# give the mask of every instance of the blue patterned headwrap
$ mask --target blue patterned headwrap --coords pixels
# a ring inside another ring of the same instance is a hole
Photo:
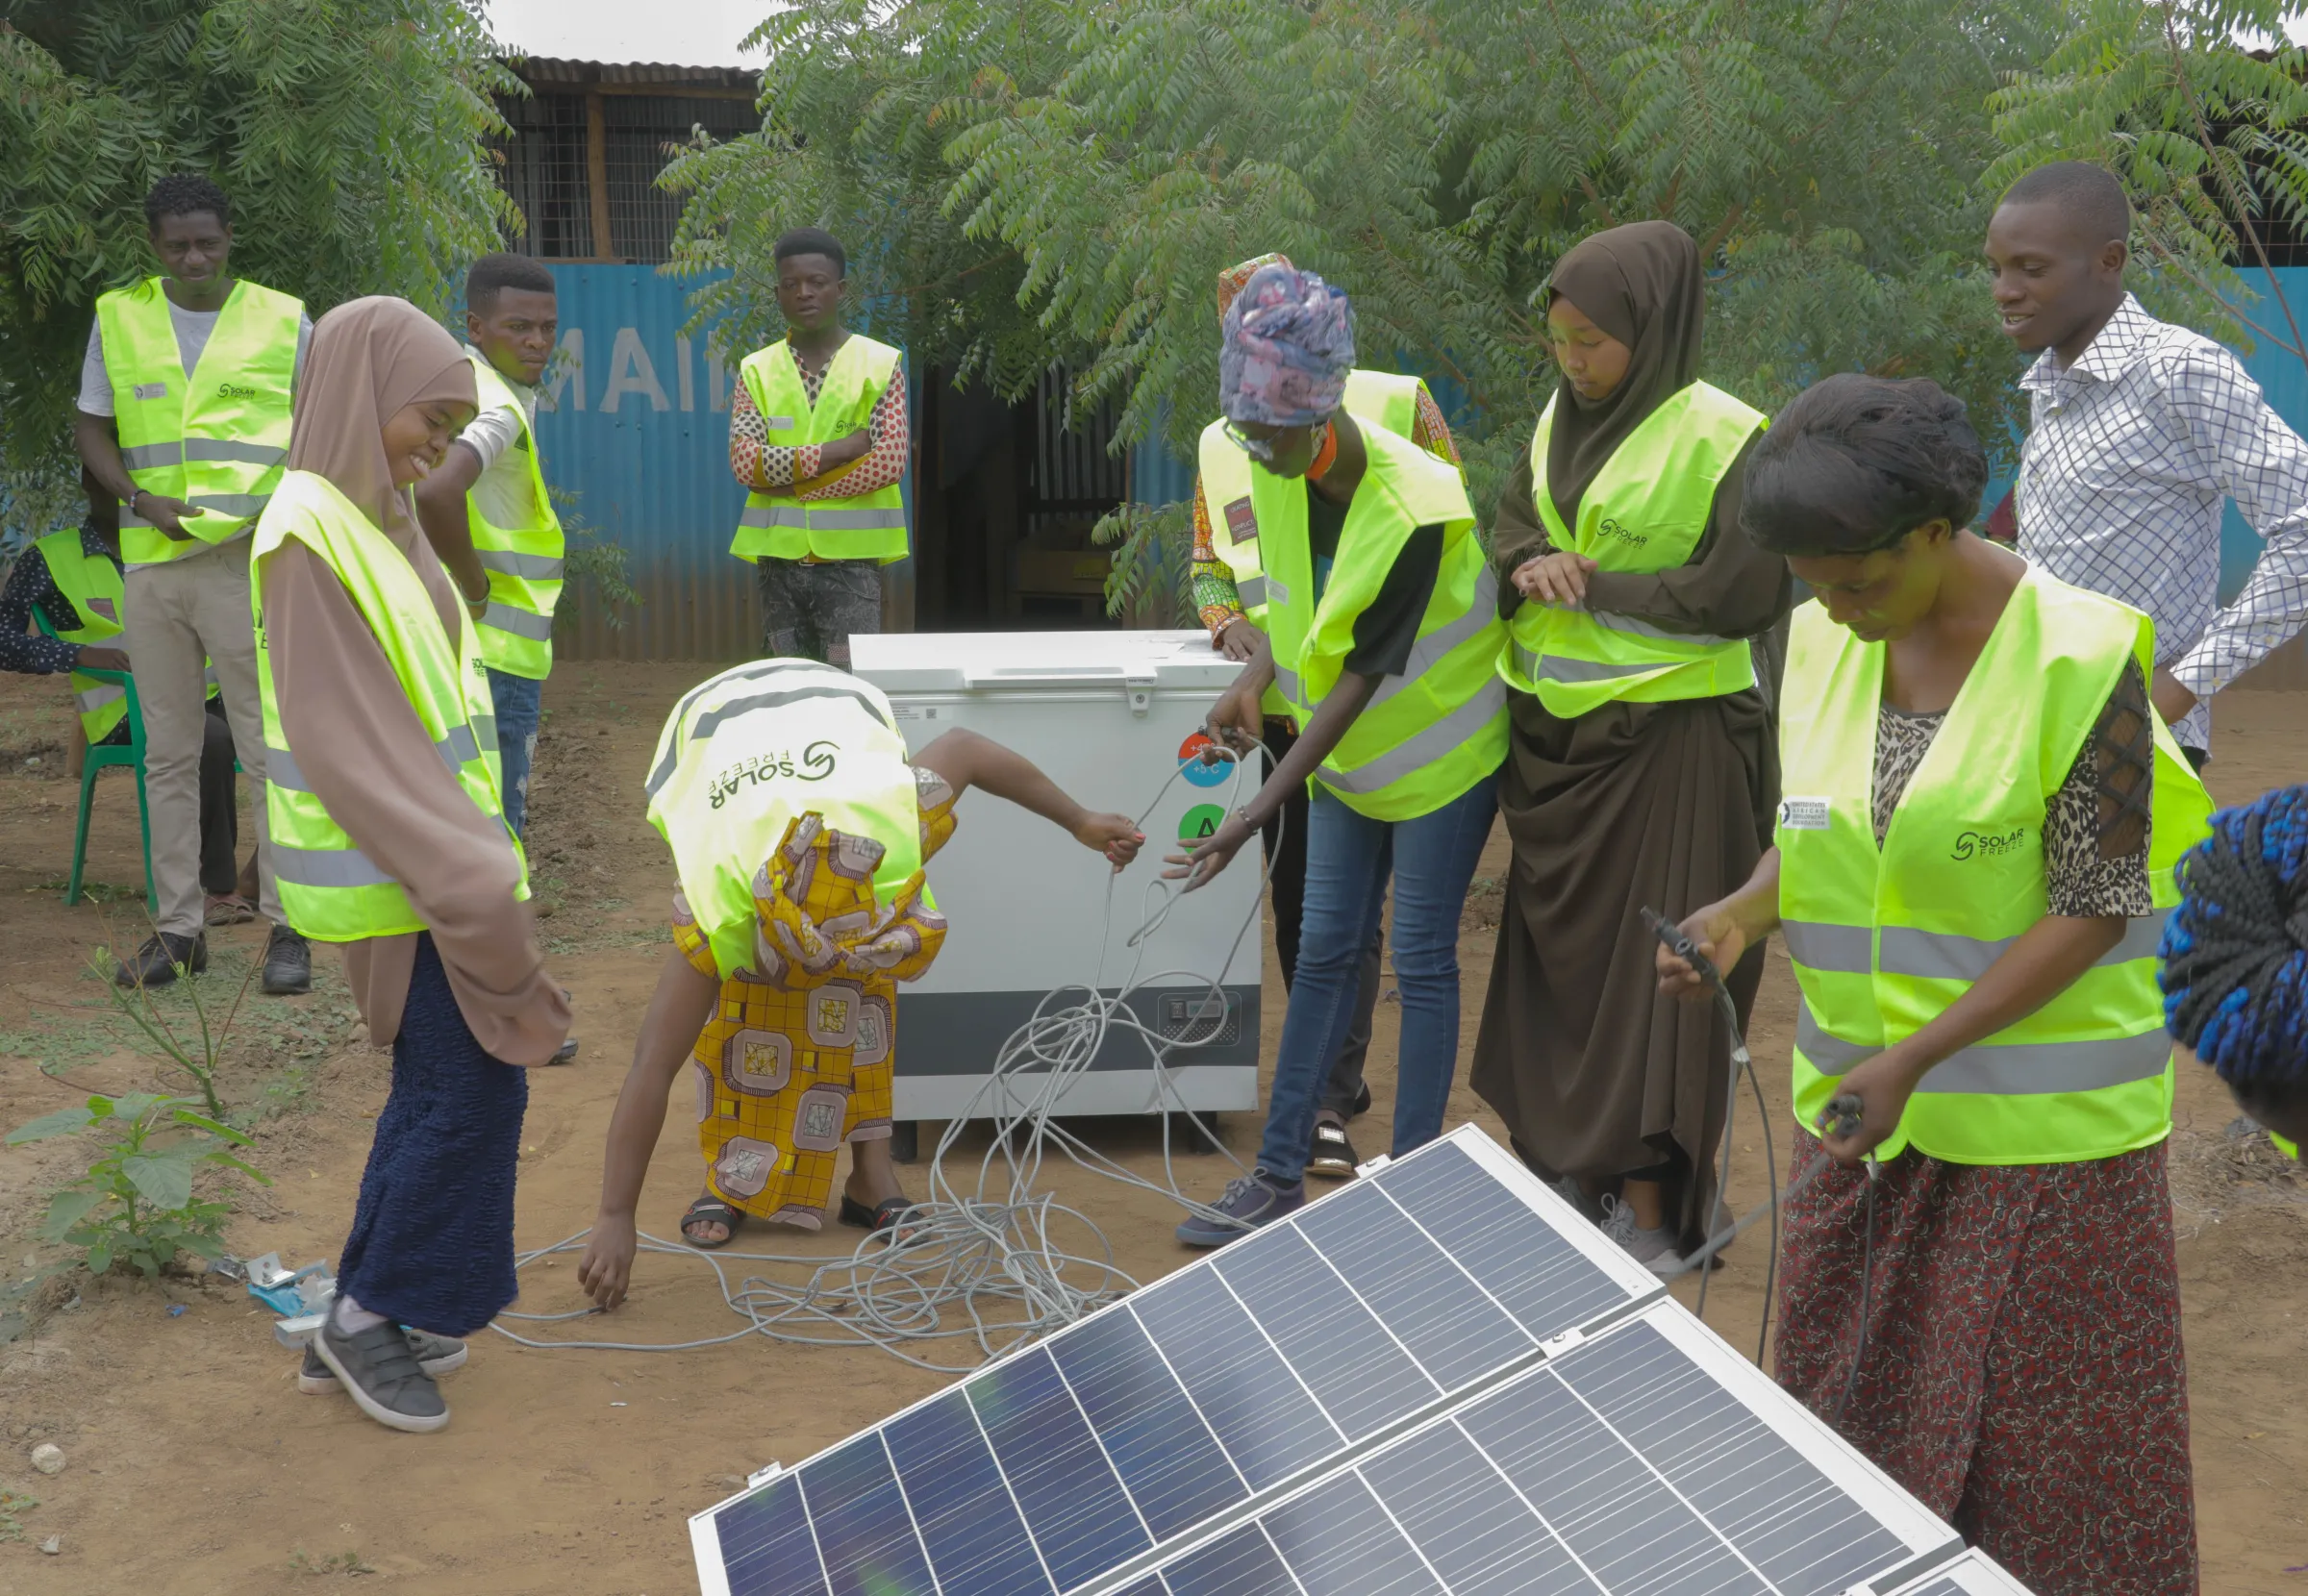
[[[1220,406],[1229,420],[1288,427],[1313,425],[1340,409],[1347,377],[1355,362],[1353,310],[1346,294],[1313,273],[1278,262],[1259,268],[1226,311],[1220,364]]]

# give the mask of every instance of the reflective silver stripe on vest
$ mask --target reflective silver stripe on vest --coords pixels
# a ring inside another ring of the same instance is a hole
[[[1882,935],[1882,967],[1886,973],[1923,978],[1974,982],[1982,978],[2018,937],[1990,939],[1887,927]],[[2114,948],[2095,961],[2095,967],[2106,967],[2159,956],[2167,913],[2130,917],[2123,935]]]
[[[1487,565],[1478,575],[1469,610],[1458,619],[1416,641],[1407,657],[1404,671],[1385,680],[1373,695],[1369,707],[1376,707],[1412,684],[1459,647],[1483,633],[1496,620],[1497,597],[1496,579]]]
[[[270,494],[192,495],[188,501],[193,508],[222,515],[244,519],[260,515],[269,500]]]
[[[1390,751],[1346,772],[1335,771],[1326,764],[1317,769],[1317,778],[1326,786],[1339,792],[1366,793],[1377,790],[1446,756],[1452,750],[1473,739],[1506,706],[1505,686],[1493,675],[1467,704]]]
[[[1274,666],[1274,685],[1286,700],[1294,706],[1301,703],[1301,683],[1298,673],[1276,662]]]
[[[690,728],[688,740],[700,740],[712,735],[721,724],[743,714],[810,699],[849,699],[861,705],[877,723],[888,725],[881,710],[866,693],[853,688],[825,685],[768,691],[728,701],[700,715]],[[645,782],[645,794],[653,799],[675,773],[681,749],[677,741]],[[808,665],[809,661],[783,661],[758,674],[767,675],[795,664]],[[687,703],[677,713],[686,712]]]
[[[1238,579],[1237,589],[1240,602],[1245,609],[1266,605],[1268,601],[1268,586],[1267,578],[1262,575]]]
[[[764,416],[763,421],[765,428],[776,430],[789,430],[796,425],[795,418],[789,416]]]
[[[311,788],[293,756],[288,750],[268,743],[265,748],[264,777],[267,784],[285,790],[311,793]]]
[[[479,760],[481,756],[480,745],[470,726],[459,725],[448,729],[444,736],[435,741],[434,746],[452,774],[456,774],[464,762]]]
[[[523,554],[504,550],[483,549],[476,552],[479,562],[485,569],[501,572],[528,581],[560,581],[563,577],[564,559],[558,557]]]
[[[1587,611],[1589,619],[1611,631],[1656,640],[1703,646],[1723,646],[1740,640],[1711,635],[1673,632],[1629,616],[1611,612]]]
[[[286,463],[288,448],[226,439],[191,438],[183,443],[183,457],[188,462],[232,462],[269,466]]]
[[[1780,928],[1791,960],[1823,972],[1869,974],[1873,972],[1871,927],[1815,922],[1784,920]]]
[[[1292,602],[1291,593],[1287,586],[1273,577],[1267,572],[1265,577],[1268,604],[1286,606]]]
[[[1881,933],[1880,972],[1912,978],[1977,982],[2019,938],[1978,938],[1952,933],[1935,933],[1908,927],[1886,926]],[[1818,922],[1789,921],[1780,926],[1792,960],[1819,971],[1842,973],[1872,973],[1869,927]],[[2131,917],[2119,943],[2094,964],[2102,968],[2158,956],[2167,914]]]
[[[117,685],[103,685],[89,690],[74,693],[77,711],[84,715],[93,714],[111,704],[125,699],[125,688]]]
[[[1556,656],[1542,656],[1518,643],[1515,650],[1518,665],[1526,679],[1577,683],[1603,681],[1654,674],[1672,668],[1674,661],[1657,661],[1639,664],[1613,664]]]
[[[1928,1072],[1917,1089],[1920,1093],[2016,1096],[2096,1091],[2155,1079],[2165,1073],[2173,1043],[2160,1027],[2133,1036],[2074,1041],[1974,1045],[1959,1051]],[[1805,1001],[1799,1006],[1795,1045],[1819,1073],[1838,1077],[1882,1049],[1853,1042],[1824,1032]]]
[[[469,721],[472,736],[482,750],[493,749],[498,746],[497,723],[494,716],[473,715]]]
[[[515,608],[500,600],[492,600],[485,610],[480,625],[532,640],[546,641],[552,636],[553,617]]]
[[[891,509],[823,510],[811,509],[808,512],[808,524],[811,529],[834,531],[901,528],[906,524],[903,507]]]
[[[274,838],[270,844],[272,870],[277,881],[300,885],[343,888],[397,885],[356,848],[333,849],[306,849],[294,847]]]
[[[740,515],[740,527],[759,528],[780,526],[806,528],[808,524],[807,513],[799,507],[789,505],[774,505],[762,507],[748,506]]]
[[[184,448],[181,439],[158,443],[151,443],[120,449],[123,465],[132,472],[173,466],[180,463],[184,458]]]

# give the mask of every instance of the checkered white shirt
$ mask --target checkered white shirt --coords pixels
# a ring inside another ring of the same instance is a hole
[[[2154,621],[2157,662],[2205,702],[2308,622],[2308,445],[2277,415],[2233,354],[2208,337],[2153,318],[2129,294],[2081,357],[2063,371],[2047,348],[2020,380],[2031,400],[2031,424],[2017,484],[2020,552],[2065,581],[2133,604]],[[2225,611],[2218,607],[2222,501],[2229,496],[2267,546],[2245,587]],[[2201,702],[2172,731],[2184,745],[2209,747],[2209,704]]]

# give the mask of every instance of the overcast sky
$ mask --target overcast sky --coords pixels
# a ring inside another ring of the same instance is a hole
[[[648,62],[689,65],[759,64],[761,53],[740,54],[737,44],[777,7],[774,0],[487,0],[491,29],[501,41],[532,55],[619,62]]]

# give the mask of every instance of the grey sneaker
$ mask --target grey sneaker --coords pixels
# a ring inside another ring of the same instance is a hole
[[[387,1321],[349,1335],[340,1332],[331,1317],[310,1343],[363,1411],[386,1427],[417,1434],[439,1431],[448,1423],[450,1414],[432,1377],[420,1367],[410,1342],[401,1328]]]
[[[422,1372],[437,1378],[463,1367],[469,1358],[466,1344],[461,1340],[413,1329],[403,1329]],[[335,1372],[323,1361],[313,1344],[306,1344],[296,1388],[305,1395],[336,1392],[341,1387]]]
[[[1604,1213],[1600,1228],[1605,1236],[1618,1244],[1637,1261],[1645,1265],[1655,1274],[1671,1275],[1681,1270],[1683,1260],[1674,1248],[1673,1232],[1665,1226],[1651,1231],[1638,1228],[1632,1207],[1606,1193],[1599,1200]]]
[[[1208,1248],[1221,1246],[1303,1207],[1306,1201],[1304,1180],[1285,1185],[1262,1169],[1230,1182],[1214,1209],[1219,1217],[1191,1215],[1176,1228],[1175,1236],[1186,1245]]]

